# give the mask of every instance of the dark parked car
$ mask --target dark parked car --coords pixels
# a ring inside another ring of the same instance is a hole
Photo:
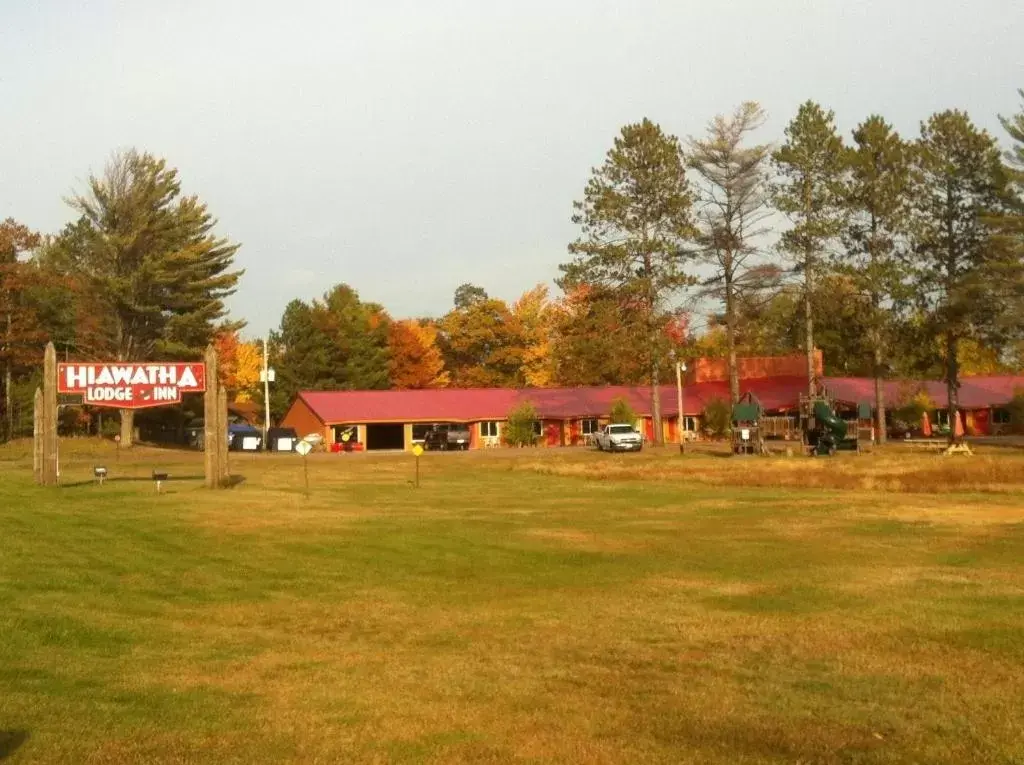
[[[454,424],[434,425],[425,433],[423,446],[425,450],[468,450],[470,443],[470,432],[467,426]]]

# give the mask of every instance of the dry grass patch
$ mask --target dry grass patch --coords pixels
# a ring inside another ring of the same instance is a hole
[[[733,458],[698,455],[681,458],[660,453],[646,457],[600,455],[605,459],[579,454],[563,458],[523,459],[514,463],[514,469],[548,475],[602,481],[682,481],[722,486],[879,491],[899,493],[947,493],[951,492],[1024,493],[1024,457],[1017,455],[977,456],[966,459],[890,452],[874,455],[840,455],[834,458]]]
[[[640,550],[644,547],[641,543],[620,538],[611,537],[593,532],[569,528],[556,528],[554,529],[531,529],[523,533],[526,537],[555,542],[562,546],[588,552],[634,552]]]

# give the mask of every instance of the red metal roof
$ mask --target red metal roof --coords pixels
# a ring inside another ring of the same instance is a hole
[[[646,386],[605,386],[595,387],[527,389],[463,389],[303,392],[299,395],[325,424],[383,422],[447,421],[466,422],[504,419],[513,408],[524,401],[532,402],[541,417],[547,419],[568,419],[608,415],[616,398],[624,398],[639,415],[649,415],[651,407],[650,388]],[[741,385],[741,392],[753,391],[768,410],[795,406],[806,381],[795,377],[744,381]],[[684,411],[689,415],[697,415],[715,398],[729,400],[728,384],[720,382],[708,382],[686,386]],[[662,413],[666,416],[677,416],[677,393],[674,384],[660,387]]]
[[[304,392],[299,393],[309,407],[325,424],[385,422],[414,422],[503,420],[515,406],[525,401],[533,403],[540,417],[547,419],[572,419],[607,415],[616,399],[622,397],[641,417],[650,415],[650,388],[645,386],[605,386],[595,387],[529,389],[460,389]],[[1024,388],[1024,376],[964,377],[959,395],[960,405],[968,409],[1003,405],[1011,399],[1016,389]],[[804,377],[778,377],[740,381],[741,393],[753,392],[766,410],[797,409],[800,395],[807,387]],[[945,383],[888,381],[884,383],[886,400],[891,406],[923,388],[939,408],[947,405]],[[704,382],[685,386],[685,407],[686,415],[698,415],[713,399],[729,400],[728,384],[724,382]],[[838,400],[852,404],[873,400],[873,381],[865,378],[826,378],[824,383]],[[664,416],[674,417],[678,414],[675,385],[660,387],[661,408]]]
[[[962,378],[958,396],[959,406],[965,409],[977,409],[1004,405],[1012,399],[1016,390],[1024,388],[1024,376],[978,376]],[[892,406],[924,390],[940,409],[948,405],[946,383],[938,381],[885,381],[883,385],[887,406]],[[851,403],[866,401],[873,402],[874,392],[874,381],[866,378],[827,378],[824,383],[837,399]]]

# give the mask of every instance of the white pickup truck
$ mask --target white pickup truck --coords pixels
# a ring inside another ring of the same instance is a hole
[[[610,424],[605,426],[595,434],[595,441],[598,451],[641,451],[643,443],[642,437],[632,426],[625,424]]]

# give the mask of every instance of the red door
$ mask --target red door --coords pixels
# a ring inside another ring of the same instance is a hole
[[[545,424],[546,442],[546,446],[562,446],[562,432],[561,423],[556,421],[550,421]]]
[[[986,409],[980,409],[972,411],[974,428],[974,435],[985,436],[990,434],[991,430],[991,425],[990,410]]]

